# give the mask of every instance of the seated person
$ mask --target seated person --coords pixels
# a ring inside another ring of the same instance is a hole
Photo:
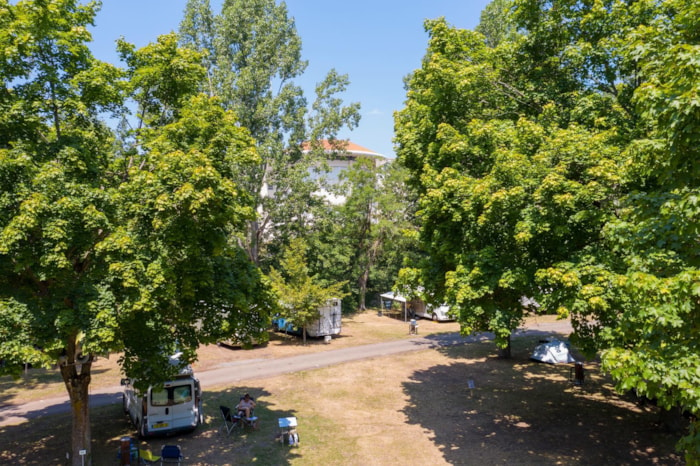
[[[246,419],[251,417],[251,412],[255,407],[256,403],[250,396],[247,392],[235,408],[238,410],[239,415],[244,414]]]

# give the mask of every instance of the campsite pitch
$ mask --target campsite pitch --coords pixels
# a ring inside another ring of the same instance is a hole
[[[570,381],[570,365],[552,365],[533,362],[529,357],[539,341],[537,337],[514,339],[513,360],[498,360],[492,342],[425,350],[252,381],[242,386],[211,387],[205,394],[206,424],[191,434],[147,442],[155,452],[165,443],[179,443],[188,465],[287,464],[389,465],[400,464],[683,464],[672,448],[679,434],[666,433],[656,424],[658,413],[615,394],[608,380],[598,373],[595,363],[587,364],[585,384],[577,387]],[[28,423],[0,428],[0,463],[21,464],[64,464],[71,422],[64,416],[47,416]],[[212,347],[203,352],[220,360],[213,362],[200,354],[202,367],[242,358],[267,358],[269,353],[285,349],[294,354],[346,346],[357,331],[359,340],[370,337],[357,330],[372,328],[384,338],[408,338],[404,323],[366,312],[343,324],[348,336],[326,345],[321,343],[302,348],[292,340],[250,351]],[[94,464],[117,464],[116,453],[120,437],[135,433],[118,405],[92,410]],[[231,403],[245,391],[258,399],[259,431],[221,432],[218,405]],[[284,446],[275,440],[279,432],[277,418],[297,417],[300,445],[293,447]],[[427,334],[429,322],[421,320],[421,334]],[[453,330],[450,325],[438,324],[437,330]]]

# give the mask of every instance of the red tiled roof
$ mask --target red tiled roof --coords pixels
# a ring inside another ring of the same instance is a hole
[[[343,148],[352,155],[352,153],[356,153],[368,155],[379,156],[381,157],[382,155],[376,152],[354,143],[348,140],[336,140],[336,146]],[[329,141],[324,139],[325,140],[318,141],[321,143],[324,150],[331,151],[335,150]],[[302,149],[306,151],[310,149],[310,143],[305,141],[302,145]]]

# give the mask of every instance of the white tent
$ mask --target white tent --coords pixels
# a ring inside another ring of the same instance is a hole
[[[559,340],[554,339],[542,343],[535,348],[531,356],[531,359],[542,362],[554,364],[575,362],[575,359],[571,356],[568,345],[564,342]]]
[[[396,302],[400,303],[401,308],[404,315],[404,322],[408,321],[407,302],[406,298],[400,294],[396,294],[392,292],[388,292],[386,293],[380,294],[381,299],[382,298],[384,306],[384,302]]]

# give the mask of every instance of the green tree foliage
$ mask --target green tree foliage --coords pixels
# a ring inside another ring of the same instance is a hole
[[[207,71],[207,80],[205,88],[206,92],[212,97],[215,93],[215,89],[213,79],[213,73],[216,66],[214,52],[214,31],[215,23],[209,0],[204,0],[200,1],[190,1],[186,6],[183,19],[180,26],[180,36],[181,44],[189,48],[203,52],[203,65]]]
[[[254,146],[247,132],[238,126],[234,117],[202,94],[192,98],[179,112],[180,118],[162,127],[144,129],[139,140],[144,151],[140,163],[128,169],[128,178],[112,192],[118,218],[126,219],[98,246],[112,270],[112,287],[119,303],[120,335],[127,348],[121,362],[126,374],[137,375],[142,386],[172,377],[162,359],[176,350],[183,352],[185,359],[194,361],[199,344],[215,342],[236,333],[260,332],[266,326],[268,299],[258,270],[250,263],[237,245],[230,242],[230,235],[244,230],[246,221],[254,216],[250,199],[232,180],[236,167],[257,161]]]
[[[381,272],[378,266],[384,255],[388,253],[393,247],[406,246],[402,233],[411,229],[411,208],[404,185],[404,172],[398,164],[389,163],[378,166],[374,158],[359,158],[341,174],[341,183],[337,188],[346,195],[345,202],[337,206],[339,226],[336,240],[331,241],[332,245],[344,244],[348,252],[347,270],[344,275],[355,285],[351,288],[357,296],[358,309],[364,310],[366,306],[366,296],[372,279],[377,279]],[[394,270],[381,270],[394,276],[399,270],[394,266]],[[384,292],[387,285],[387,280],[378,282]]]
[[[292,240],[289,246],[285,251],[280,264],[281,270],[271,269],[270,278],[273,289],[276,293],[280,303],[280,315],[294,325],[302,329],[304,345],[306,341],[306,327],[319,318],[319,308],[325,305],[332,298],[342,299],[346,294],[342,291],[345,283],[341,282],[328,286],[323,286],[316,276],[311,275],[307,263],[307,251],[308,247],[303,239],[297,238]]]
[[[411,192],[405,184],[406,172],[401,165],[382,160],[360,157],[340,173],[338,182],[325,187],[333,197],[334,203],[329,202],[323,215],[315,217],[304,239],[309,243],[308,262],[310,270],[319,276],[322,283],[346,282],[348,294],[343,303],[345,309],[364,309],[370,304],[373,296],[392,288],[399,270],[407,259],[413,261],[417,252],[415,212],[415,203]]]
[[[590,347],[602,350],[603,367],[612,374],[621,390],[634,390],[640,395],[653,399],[665,409],[675,408],[696,415],[700,412],[699,368],[700,263],[696,244],[699,236],[698,211],[699,166],[698,161],[698,81],[700,67],[697,30],[689,25],[690,18],[697,18],[700,10],[696,2],[672,1],[663,3],[643,2],[623,9],[613,3],[613,18],[626,21],[605,40],[616,45],[617,60],[621,69],[635,68],[636,85],[628,94],[630,112],[642,128],[624,148],[627,162],[625,173],[631,189],[620,202],[619,215],[605,226],[606,246],[585,264],[565,263],[542,272],[542,278],[559,292],[551,297],[581,319],[598,323],[584,326]],[[680,445],[686,450],[689,462],[700,462],[700,439],[696,423]],[[592,9],[582,20],[591,18],[603,14]]]
[[[502,346],[524,311],[516,300],[523,295],[534,297],[548,310],[572,317],[577,343],[590,352],[601,351],[603,363],[620,387],[657,400],[662,407],[675,407],[696,414],[700,411],[698,344],[698,165],[698,32],[691,24],[699,12],[697,3],[683,0],[661,2],[612,0],[589,2],[517,0],[510,19],[520,34],[493,44],[477,33],[452,29],[443,21],[427,22],[431,42],[422,67],[409,79],[407,107],[397,115],[398,153],[420,195],[421,243],[429,254],[419,277],[458,307],[464,330],[493,330]],[[682,445],[696,461],[700,445],[695,429]]]
[[[86,27],[91,24],[97,5],[94,1],[82,7],[72,0],[42,1],[0,2],[0,47],[1,111],[0,122],[0,342],[0,359],[4,360],[2,371],[16,371],[23,362],[43,367],[61,361],[60,370],[71,400],[73,420],[72,444],[75,459],[80,448],[90,449],[90,426],[88,420],[88,390],[91,364],[98,348],[112,349],[116,345],[112,333],[101,325],[112,312],[102,283],[109,270],[97,256],[95,246],[106,237],[114,220],[110,217],[111,203],[104,189],[104,173],[110,161],[110,133],[97,118],[97,113],[121,105],[118,70],[93,59],[85,43],[90,37]]]
[[[349,83],[348,77],[331,70],[323,81],[317,85],[315,101],[309,107],[301,89],[293,80],[302,75],[307,65],[301,58],[301,40],[284,4],[271,0],[225,0],[220,14],[213,16],[207,0],[189,0],[180,32],[181,43],[200,51],[213,46],[207,51],[214,92],[226,108],[234,111],[242,125],[250,130],[261,158],[258,164],[240,172],[238,180],[254,198],[258,217],[249,222],[246,235],[239,239],[255,264],[266,258],[266,247],[272,240],[283,244],[291,237],[300,235],[306,228],[306,217],[298,214],[312,211],[323,203],[311,194],[318,187],[308,176],[310,168],[318,165],[325,153],[318,145],[311,152],[302,150],[304,142],[333,139],[342,127],[353,128],[359,121],[359,104],[344,105],[337,95],[345,91]]]
[[[17,372],[24,363],[47,367],[58,364],[70,398],[73,416],[72,462],[81,465],[79,450],[87,450],[86,465],[91,461],[88,391],[94,357],[112,351],[124,351],[121,362],[128,375],[140,379],[142,385],[162,383],[177,370],[165,362],[177,346],[187,363],[194,360],[197,346],[231,334],[253,322],[266,322],[270,300],[258,271],[229,237],[240,232],[254,215],[252,200],[234,180],[239,169],[259,162],[251,136],[216,100],[195,94],[204,72],[199,54],[177,48],[174,36],[159,38],[158,42],[139,50],[122,41],[119,48],[129,68],[122,70],[93,59],[86,45],[98,3],[79,5],[73,0],[0,2],[0,80],[0,263],[0,356],[3,372]],[[131,138],[135,145],[118,150],[111,132],[101,120],[106,111],[119,116],[128,113],[125,100],[131,98],[137,102],[139,123]]]
[[[491,47],[495,47],[505,40],[513,38],[515,33],[515,26],[510,11],[513,7],[513,0],[492,0],[484,9],[481,13],[480,22],[475,29],[475,31],[481,33],[484,37],[487,45]]]
[[[487,330],[495,332],[499,346],[508,349],[510,333],[523,320],[522,296],[538,297],[541,291],[534,272],[596,240],[607,213],[599,206],[613,202],[618,152],[609,147],[611,136],[604,131],[592,135],[572,122],[573,110],[567,101],[560,103],[554,98],[573,87],[573,79],[564,68],[547,77],[533,76],[529,59],[524,67],[519,50],[527,45],[520,38],[494,48],[487,46],[479,33],[452,29],[442,20],[426,23],[432,40],[422,69],[416,71],[409,84],[410,92],[407,107],[396,116],[400,158],[412,174],[412,182],[420,194],[421,241],[427,251],[422,284],[440,300],[446,297],[459,310],[464,332]]]

